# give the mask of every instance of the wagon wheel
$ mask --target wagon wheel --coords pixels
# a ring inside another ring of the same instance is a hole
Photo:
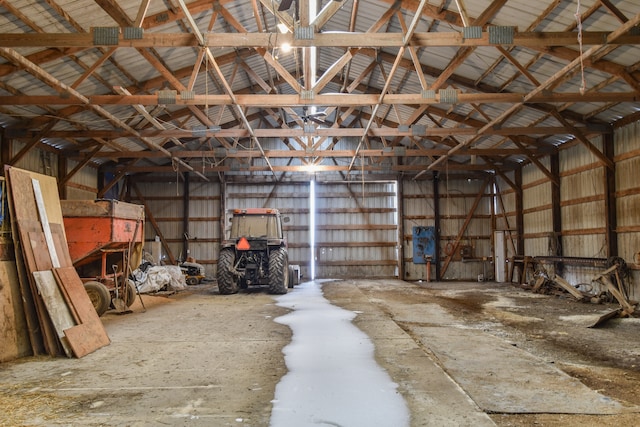
[[[91,301],[94,308],[99,316],[101,316],[107,311],[110,306],[111,302],[111,298],[110,293],[107,287],[103,284],[99,282],[95,281],[91,281],[84,283],[84,287]]]

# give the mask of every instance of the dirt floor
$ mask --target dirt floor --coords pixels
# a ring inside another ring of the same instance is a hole
[[[567,297],[538,295],[509,284],[462,282],[432,283],[411,283],[392,280],[342,280],[323,283],[324,297],[340,307],[359,313],[353,323],[365,332],[375,344],[377,360],[397,384],[410,409],[412,426],[454,425],[543,426],[634,426],[640,424],[640,319],[616,319],[597,329],[587,328],[596,316],[616,307],[576,302]],[[214,283],[194,286],[178,294],[163,296],[144,296],[145,310],[137,302],[128,315],[109,312],[102,318],[112,344],[81,359],[38,357],[0,364],[0,426],[155,426],[159,425],[220,426],[268,426],[276,384],[287,371],[281,349],[292,339],[289,328],[273,320],[287,312],[264,292],[246,292],[229,296],[220,296]],[[549,394],[525,375],[529,365],[534,373],[541,369],[551,372],[547,384],[561,387]]]
[[[388,288],[384,290],[377,284],[373,285],[358,281],[356,286],[374,301],[410,335],[415,337],[416,322],[403,322],[398,316],[397,307],[404,305],[414,306],[436,304],[469,328],[490,334],[551,364],[603,395],[633,405],[640,405],[640,318],[614,319],[597,328],[586,327],[604,312],[618,307],[612,304],[594,304],[577,302],[568,296],[552,296],[536,294],[509,284],[463,282],[429,283],[416,283],[416,288]],[[497,426],[583,426],[588,425],[611,426],[635,426],[640,424],[640,414],[633,410],[629,414],[589,415],[558,413],[489,413]],[[339,282],[324,286],[325,294],[329,299],[339,300]]]

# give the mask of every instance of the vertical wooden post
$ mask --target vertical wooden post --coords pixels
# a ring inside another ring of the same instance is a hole
[[[556,254],[548,254],[555,256],[563,256],[562,234],[561,203],[560,185],[551,184],[551,189],[552,229],[553,237],[557,243]],[[560,169],[559,154],[557,151],[550,156],[550,171],[559,184],[560,181]],[[556,275],[563,275],[564,264],[560,262],[556,264]]]
[[[221,244],[225,238],[226,220],[227,222],[226,213],[227,208],[226,189],[226,183],[222,175],[219,182],[220,204],[220,214],[219,212],[220,224],[219,230],[220,236],[220,240]]]
[[[515,172],[514,180],[517,188],[515,197],[516,213],[516,231],[517,235],[516,246],[516,255],[524,255],[524,231],[523,208],[523,191],[522,168],[518,168]]]
[[[397,213],[398,222],[397,227],[398,251],[398,277],[400,280],[404,280],[404,270],[405,272],[404,263],[404,200],[403,179],[399,178],[397,181],[397,191],[396,195]]]
[[[607,253],[607,257],[618,256],[617,221],[616,190],[614,152],[614,137],[612,132],[603,134],[603,154],[614,163],[614,167],[610,168],[603,166],[604,170],[605,188],[605,234]]]
[[[7,138],[4,128],[2,128],[0,135],[0,158],[1,168],[0,175],[4,175],[4,166],[10,163],[13,141],[9,138]]]
[[[441,243],[441,226],[440,203],[439,178],[438,172],[434,171],[433,174],[433,193],[434,215],[434,226],[435,234],[434,232],[435,246],[435,278],[437,282],[441,280],[440,251]]]
[[[183,261],[187,259],[190,255],[189,240],[189,229],[190,207],[190,173],[185,171],[184,175],[183,206],[183,257],[181,257]]]
[[[68,164],[67,158],[61,151],[57,155],[58,162],[57,173],[57,180],[59,183],[63,181],[67,174]],[[58,186],[60,200],[64,200],[67,199],[67,185],[63,184]]]

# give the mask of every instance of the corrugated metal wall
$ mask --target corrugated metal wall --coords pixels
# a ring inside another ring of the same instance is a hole
[[[616,206],[618,214],[617,228],[618,236],[618,246],[619,256],[623,257],[628,263],[640,264],[640,181],[637,174],[640,169],[640,122],[635,123],[619,129],[615,133],[616,187]],[[637,300],[640,296],[640,279],[637,269],[633,275],[635,285],[631,297]]]
[[[517,227],[517,216],[516,205],[517,193],[503,178],[498,176],[496,179],[496,188],[497,192],[496,196],[495,219],[495,230],[504,232],[505,246],[506,251],[505,255],[507,261],[517,254],[517,242],[518,238]],[[515,172],[510,172],[505,176],[513,183],[515,180]],[[506,265],[502,265],[495,268],[501,268],[508,273],[508,269]]]
[[[427,275],[426,264],[413,264],[413,236],[412,231],[414,226],[435,226],[433,181],[425,181],[407,180],[403,182],[403,220],[404,234],[403,238],[404,266],[404,279],[409,280],[427,280]],[[431,269],[431,278],[435,278],[435,264]]]
[[[607,257],[606,248],[606,239],[605,168],[596,156],[582,146],[576,146],[560,152],[561,183],[560,187],[563,255],[574,257]],[[603,143],[599,140],[593,140],[592,144],[601,150]]]
[[[189,192],[188,243],[188,255],[196,259],[196,261],[204,265],[208,275],[212,277],[216,267],[220,242],[220,221],[221,217],[220,212],[220,185],[216,182],[191,182]]]
[[[51,152],[36,149],[32,149],[19,160],[14,166],[22,169],[39,173],[45,175],[58,177],[58,166],[57,155]],[[12,158],[18,154],[25,147],[24,143],[17,140],[13,140],[11,154]]]
[[[97,169],[90,167],[84,167],[76,173],[74,175],[67,184],[66,192],[67,192],[66,198],[70,200],[95,200],[97,193],[98,173]],[[67,167],[67,173],[72,171],[77,166],[78,162],[69,159]]]
[[[427,264],[413,263],[413,250],[412,231],[414,226],[434,226],[440,229],[440,246],[439,251],[442,280],[477,280],[480,275],[484,280],[493,277],[492,255],[493,209],[493,188],[491,184],[478,180],[447,179],[446,175],[438,180],[438,186],[440,209],[440,222],[436,222],[435,213],[434,182],[409,180],[403,182],[404,256],[405,280],[425,280],[427,276]],[[431,268],[430,279],[435,280],[435,263]],[[478,199],[478,192],[483,195]],[[457,241],[457,249],[453,250]]]
[[[145,230],[145,241],[152,242],[158,236],[162,235],[176,261],[183,260],[190,256],[203,265],[208,276],[214,276],[219,244],[220,204],[220,187],[218,182],[191,182],[189,186],[188,229],[184,230],[184,196],[186,191],[184,182],[172,183],[161,183],[139,182],[135,184],[142,194],[151,215],[146,217]],[[170,258],[167,252],[163,249],[164,260],[168,263]],[[142,203],[141,199],[133,198],[131,203]],[[185,238],[188,238],[188,249],[185,249]],[[146,250],[151,252],[151,247],[147,245]],[[158,226],[159,232],[154,227],[154,223]]]
[[[492,190],[491,185],[479,180],[449,180],[445,177],[440,180],[441,248],[443,268],[441,275],[444,280],[478,280],[478,275],[492,276],[490,261],[483,259],[491,256],[492,217]],[[445,271],[447,257],[452,259]],[[456,238],[460,238],[457,248],[454,250]],[[477,206],[474,212],[473,208],[477,201]],[[469,252],[463,254],[466,247]],[[478,201],[478,194],[483,194]],[[464,228],[466,221],[469,225]]]
[[[316,243],[315,248],[316,276],[322,278],[351,277],[397,277],[398,259],[398,238],[396,196],[396,182],[363,182],[353,183],[337,182],[335,183],[316,183]]]
[[[72,160],[68,161],[67,169],[64,173],[59,173],[58,155],[52,152],[38,149],[32,149],[17,162],[15,166],[19,168],[50,176],[58,177],[71,171],[76,167],[78,163]],[[89,167],[84,167],[79,171],[67,182],[66,189],[67,193],[66,198],[70,200],[92,200],[96,198],[97,190],[97,169]],[[17,155],[24,148],[25,144],[17,140],[13,140],[11,156]]]
[[[552,185],[554,185],[549,179],[537,166],[531,164],[523,167],[523,195],[524,255],[549,255],[550,245],[552,248],[554,244],[554,236],[549,235],[553,231],[552,204],[551,206],[552,194]],[[550,168],[550,159],[547,157],[538,160],[548,169]]]
[[[310,229],[309,190],[310,184],[306,182],[297,182],[299,183],[259,184],[226,183],[226,210],[249,208],[276,208],[281,212],[282,216],[288,218],[288,222],[283,223],[283,228],[288,241],[289,263],[300,265],[302,277],[309,277],[309,271],[311,255],[310,250]]]

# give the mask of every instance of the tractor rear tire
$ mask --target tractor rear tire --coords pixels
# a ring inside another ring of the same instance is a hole
[[[219,292],[220,294],[225,295],[234,294],[238,292],[239,288],[234,275],[232,271],[235,260],[235,251],[231,248],[225,248],[220,251],[219,255],[217,273],[217,280]]]
[[[95,281],[90,281],[85,283],[84,282],[84,287],[98,316],[102,316],[109,308],[111,304],[111,298],[109,289],[102,283]]]
[[[289,280],[288,267],[288,258],[286,250],[284,248],[280,248],[271,252],[269,258],[269,285],[268,290],[270,294],[286,294]]]

